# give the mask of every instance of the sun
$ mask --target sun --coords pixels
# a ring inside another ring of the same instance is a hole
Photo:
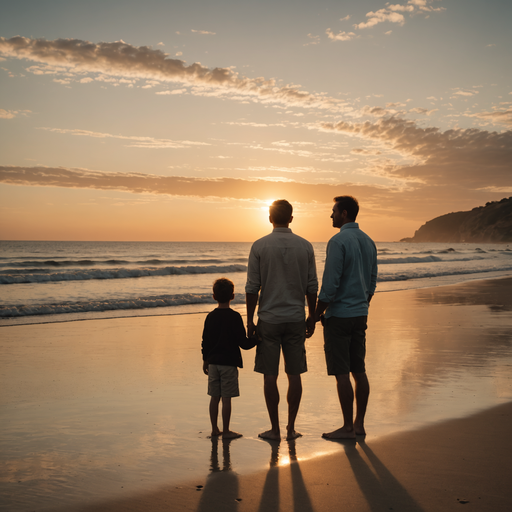
[[[270,199],[264,200],[264,205],[262,206],[261,207],[262,210],[264,210],[268,211],[269,208],[275,200],[276,199],[272,198]]]

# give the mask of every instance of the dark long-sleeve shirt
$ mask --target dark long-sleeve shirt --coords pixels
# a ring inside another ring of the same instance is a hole
[[[247,339],[245,327],[241,316],[238,312],[228,308],[217,308],[208,314],[205,320],[202,341],[202,348],[203,360],[208,362],[208,364],[214,364],[239,367],[242,368],[243,364],[240,348],[247,349],[254,347],[255,343]]]

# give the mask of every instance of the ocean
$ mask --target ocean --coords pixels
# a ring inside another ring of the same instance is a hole
[[[243,312],[245,300],[244,290],[250,242],[106,242],[0,241],[0,325],[30,324],[99,318],[179,314],[206,312],[214,308],[211,289],[214,280],[222,276],[230,278],[235,284],[235,299],[232,307]],[[378,242],[377,246],[379,271],[377,293],[458,283],[467,280],[507,276],[512,270],[512,247],[506,244],[465,244]],[[313,243],[320,283],[324,265],[326,243]]]

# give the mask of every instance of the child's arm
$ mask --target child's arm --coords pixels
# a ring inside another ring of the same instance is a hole
[[[208,368],[209,364],[207,359],[208,357],[210,346],[208,334],[209,329],[208,328],[208,316],[205,320],[204,325],[202,337],[202,342],[201,344],[202,348],[201,353],[202,351],[203,363],[203,371],[205,375],[208,375]]]

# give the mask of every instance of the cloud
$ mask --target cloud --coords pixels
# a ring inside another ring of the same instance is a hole
[[[193,87],[192,94],[216,96],[228,95],[233,99],[243,101],[252,101],[310,108],[329,109],[343,111],[344,101],[304,91],[293,85],[277,86],[275,80],[266,80],[262,78],[247,78],[228,68],[208,68],[199,63],[188,65],[182,60],[170,58],[165,52],[145,46],[136,47],[122,41],[94,43],[75,39],[58,39],[53,41],[16,36],[9,39],[0,36],[0,53],[6,56],[32,61],[49,66],[52,73],[94,73],[99,75],[96,79],[106,81],[110,78],[115,81],[117,77],[153,80],[183,84]]]
[[[25,116],[32,112],[29,110],[9,110],[1,109],[0,107],[0,119],[12,119],[18,116]]]
[[[352,195],[358,199],[366,214],[372,216],[372,210],[382,215],[383,210],[389,218],[418,220],[419,225],[427,219],[456,210],[468,209],[491,200],[498,200],[511,191],[511,187],[490,185],[484,190],[464,190],[464,194],[458,194],[460,187],[455,183],[444,187],[437,184],[430,186],[426,185],[404,188],[398,184],[390,187],[352,183],[327,183],[314,184],[291,181],[273,181],[262,179],[215,178],[211,179],[194,178],[179,176],[165,176],[137,173],[107,172],[57,167],[44,167],[0,166],[0,183],[13,186],[58,187],[71,189],[112,190],[137,194],[152,194],[173,197],[231,200],[248,200],[265,201],[270,197],[285,197],[294,204],[301,203],[325,209],[328,219],[333,197],[343,194]]]
[[[479,91],[473,90],[457,90],[451,98],[454,98],[458,96],[469,97],[475,96],[475,95],[479,93]]]
[[[9,110],[9,111],[4,109],[0,109],[0,118],[3,119],[11,119],[15,117],[17,112]]]
[[[490,186],[499,187],[512,187],[512,131],[500,133],[476,129],[455,129],[442,132],[436,127],[421,128],[415,122],[395,117],[382,118],[375,122],[357,123],[325,123],[320,126],[321,130],[338,132],[381,143],[405,157],[413,158],[415,164],[404,166],[391,166],[386,170],[389,176],[421,181],[426,184],[437,185],[456,185],[469,189],[477,189]]]
[[[381,23],[387,22],[397,24],[401,26],[405,24],[405,17],[403,13],[409,14],[411,16],[421,12],[423,13],[438,12],[444,11],[445,7],[435,8],[430,5],[434,0],[410,0],[406,5],[398,4],[391,4],[387,3],[385,7],[375,11],[371,11],[366,14],[367,20],[353,24],[354,30],[359,30],[371,28]],[[340,32],[335,35],[330,28],[325,31],[332,41],[348,41],[355,37],[355,33]],[[339,21],[347,21],[351,16],[346,16]],[[388,31],[384,34],[389,35],[393,31]]]
[[[202,30],[199,30],[191,29],[191,32],[196,33],[203,35],[216,35],[216,33]]]
[[[327,30],[326,28],[326,33],[331,40],[336,41],[347,41],[353,39],[357,35],[353,32],[339,32],[338,34],[334,34],[330,28],[328,28]]]
[[[266,199],[270,197],[286,197],[290,200],[304,203],[325,202],[330,204],[333,197],[339,193],[340,186],[291,182],[278,182],[260,179],[215,178],[207,179],[178,176],[165,176],[137,173],[107,172],[61,167],[41,167],[0,166],[0,183],[24,186],[46,186],[76,189],[114,190],[136,193],[147,193],[174,196],[201,197],[213,197],[237,199]],[[384,188],[365,185],[344,184],[343,189],[347,193],[367,197],[383,193]]]
[[[346,16],[340,19],[340,21],[347,21],[349,20],[351,16],[349,15]]]
[[[304,44],[303,46],[314,45],[320,44],[320,36],[309,33],[307,36],[310,40],[310,42]]]
[[[130,141],[129,147],[158,149],[165,148],[173,148],[171,149],[185,148],[193,146],[209,146],[209,143],[188,141],[175,141],[168,139],[160,139],[142,136],[130,136],[116,135],[105,133],[76,129],[65,129],[43,127],[39,129],[61,134],[69,134],[77,136],[83,136],[106,139],[107,138],[126,140]]]
[[[429,110],[424,108],[416,107],[409,110],[409,113],[413,113],[425,115],[429,116],[439,110],[440,109],[433,109]]]
[[[362,22],[358,24],[354,24],[354,28],[359,29],[363,29],[372,27],[380,23],[385,22],[397,23],[402,26],[405,22],[404,16],[395,11],[391,11],[388,9],[384,8],[374,12],[370,12],[365,15],[369,18],[367,22]]]
[[[496,124],[502,124],[512,126],[512,109],[507,110],[496,110],[492,112],[483,112],[475,114],[470,115],[469,117],[474,117],[483,119],[488,120]]]

